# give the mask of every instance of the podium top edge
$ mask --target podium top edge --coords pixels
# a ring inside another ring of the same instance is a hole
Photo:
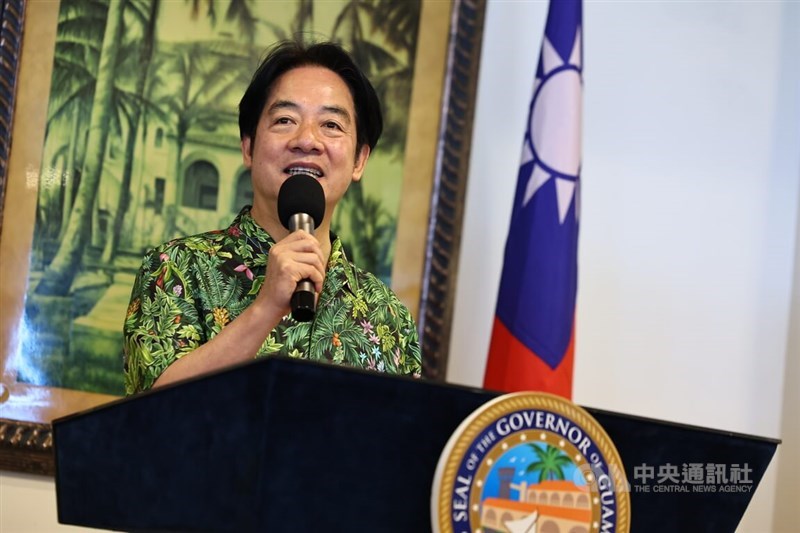
[[[657,424],[683,429],[698,431],[743,439],[753,440],[767,444],[777,445],[782,444],[782,440],[780,439],[739,432],[735,432],[721,429],[654,418],[638,415],[634,415],[585,406],[580,406],[593,415],[598,414],[602,416],[620,416],[631,420]]]
[[[120,398],[80,411],[57,418],[52,421],[52,426],[70,421],[88,414],[100,411],[144,397],[163,393],[186,384],[213,378],[218,375],[234,372],[248,366],[297,365],[330,369],[334,371],[385,379],[399,379],[426,385],[452,389],[486,396],[486,401],[505,394],[504,392],[465,385],[392,374],[385,374],[348,366],[288,357],[281,355],[273,355],[239,363],[223,369],[178,381],[163,386]],[[699,431],[731,437],[746,439],[776,446],[783,442],[779,439],[766,437],[714,428],[607,410],[588,406],[579,405],[592,415],[616,417],[694,431]]]
[[[224,368],[180,380],[133,394],[119,397],[107,402],[53,419],[52,425],[60,424],[85,415],[117,406],[141,398],[166,393],[171,390],[187,384],[212,379],[218,376],[239,371],[243,368],[252,366],[293,365],[303,365],[337,371],[369,376],[410,381],[448,387],[453,387],[472,390],[476,392],[490,392],[477,388],[463,386],[431,380],[415,378],[403,375],[380,373],[355,367],[305,359],[300,359],[282,355],[270,355],[235,364]]]

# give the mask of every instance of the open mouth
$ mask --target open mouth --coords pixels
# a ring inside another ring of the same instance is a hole
[[[286,169],[285,172],[291,176],[299,174],[307,174],[317,178],[323,177],[323,173],[319,170],[315,168],[303,166],[293,166]]]

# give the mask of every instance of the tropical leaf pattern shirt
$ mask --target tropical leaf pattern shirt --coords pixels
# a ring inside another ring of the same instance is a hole
[[[275,241],[252,219],[249,206],[244,208],[228,228],[171,241],[147,252],[135,281],[124,327],[124,367],[126,392],[130,394],[148,389],[169,365],[211,339],[253,302],[263,282],[269,250]],[[332,234],[332,247],[322,291],[318,300],[316,318],[311,322],[298,322],[289,316],[284,317],[263,343],[257,356],[277,354],[347,365],[382,372],[419,376],[421,372],[421,358],[416,327],[409,311],[389,288],[374,275],[358,268],[346,258],[341,240]]]

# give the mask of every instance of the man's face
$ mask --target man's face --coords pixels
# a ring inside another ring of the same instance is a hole
[[[369,153],[369,147],[365,145],[356,155],[356,119],[353,99],[345,82],[333,71],[317,66],[305,66],[290,70],[278,78],[273,85],[258,123],[255,139],[245,137],[242,142],[242,152],[245,166],[251,169],[254,192],[254,217],[263,219],[269,226],[277,221],[277,199],[279,190],[284,181],[293,173],[302,171],[315,177],[323,187],[326,199],[325,219],[329,221],[335,207],[351,183],[361,178]]]

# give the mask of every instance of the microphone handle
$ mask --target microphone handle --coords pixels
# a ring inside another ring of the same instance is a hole
[[[316,312],[316,308],[314,284],[308,279],[303,279],[298,283],[295,291],[292,296],[291,301],[292,316],[296,321],[305,322],[313,320]],[[303,213],[299,213],[292,215],[289,221],[289,228],[291,231],[304,230],[313,235],[315,228],[314,220],[310,215]]]

